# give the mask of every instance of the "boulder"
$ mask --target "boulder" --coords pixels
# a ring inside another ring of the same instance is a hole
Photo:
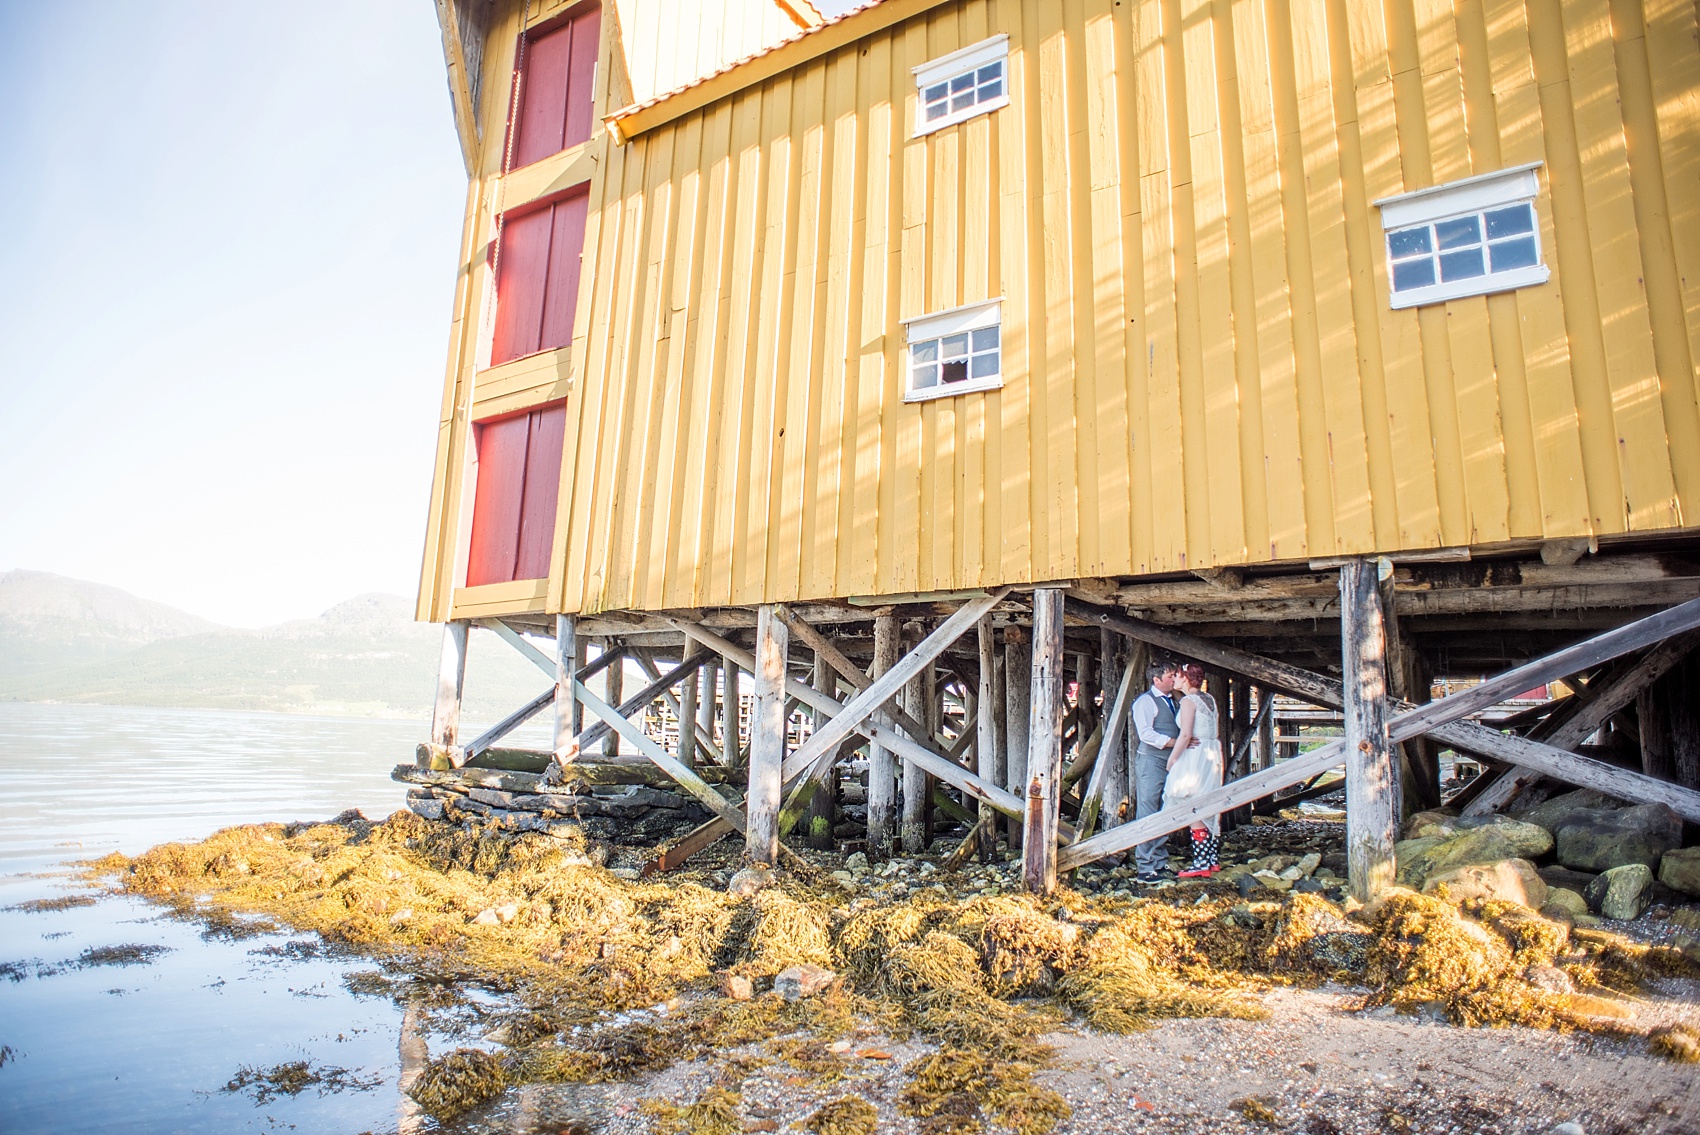
[[[1446,886],[1448,898],[1454,902],[1472,898],[1513,902],[1537,909],[1547,902],[1548,888],[1531,863],[1523,859],[1511,858],[1492,863],[1454,867],[1429,875],[1423,886],[1423,893],[1434,893],[1442,886]]]
[[[1585,915],[1589,913],[1588,904],[1582,894],[1575,890],[1548,885],[1547,899],[1542,908],[1543,912],[1555,908],[1563,911],[1572,919],[1578,915]]]
[[[1575,992],[1573,981],[1566,972],[1554,966],[1542,964],[1534,964],[1526,967],[1523,976],[1528,983],[1538,989],[1557,994],[1568,994]]]
[[[1395,849],[1397,867],[1396,882],[1423,891],[1428,879],[1456,867],[1498,863],[1504,860],[1522,858],[1515,843],[1493,825],[1459,833],[1428,846],[1407,860],[1399,857],[1399,844]],[[1422,841],[1404,841],[1408,843],[1418,843]]]
[[[1315,852],[1304,855],[1295,866],[1302,877],[1309,877],[1320,868],[1321,860],[1321,855]]]
[[[1575,809],[1559,822],[1554,831],[1558,861],[1564,866],[1583,870],[1602,871],[1636,862],[1653,871],[1665,853],[1680,847],[1682,828],[1681,818],[1665,804],[1649,804],[1619,809]]]
[[[762,864],[754,864],[738,871],[733,875],[727,886],[727,894],[741,898],[751,896],[774,882],[774,873],[772,869]]]
[[[1623,803],[1596,790],[1580,789],[1554,797],[1530,809],[1516,814],[1516,818],[1524,822],[1538,825],[1556,834],[1556,827],[1573,812],[1580,810],[1608,810],[1624,807]]]
[[[1407,840],[1434,837],[1443,838],[1456,834],[1459,817],[1441,810],[1429,810],[1416,813],[1406,821],[1402,831],[1403,838]]]
[[[1514,819],[1508,816],[1495,814],[1491,816],[1463,818],[1456,823],[1459,832],[1489,828],[1503,836],[1517,849],[1519,857],[1532,860],[1551,851],[1554,845],[1553,836],[1543,827]]]
[[[1601,874],[1589,887],[1585,895],[1589,907],[1605,918],[1628,921],[1638,917],[1646,910],[1650,897],[1649,892],[1653,879],[1651,868],[1641,863],[1632,863],[1612,868]]]
[[[754,995],[753,982],[749,977],[732,973],[722,974],[720,988],[723,997],[736,1001],[750,1001]]]
[[[1700,847],[1682,849],[1674,849],[1665,853],[1659,862],[1658,881],[1666,886],[1690,896],[1700,896]]]
[[[1447,836],[1426,836],[1397,841],[1394,848],[1397,881],[1402,885],[1406,884],[1408,874],[1414,870],[1426,852],[1444,842]]]
[[[1541,876],[1548,884],[1549,888],[1566,888],[1579,894],[1585,891],[1587,886],[1597,876],[1597,872],[1589,872],[1575,871],[1558,865],[1550,865],[1539,868]]]
[[[788,1001],[796,1001],[819,994],[828,988],[838,979],[834,972],[812,964],[805,963],[782,970],[774,979],[774,990]]]

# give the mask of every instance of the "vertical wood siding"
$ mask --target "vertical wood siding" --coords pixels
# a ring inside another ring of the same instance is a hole
[[[1700,512],[1700,59],[1694,4],[1658,0],[958,0],[613,147],[591,210],[585,268],[591,311],[577,343],[561,507],[564,568],[553,602],[567,610],[648,609],[967,588],[1004,583],[1694,525]],[[1390,310],[1378,197],[1541,160],[1538,209],[1551,284],[1412,310]],[[1002,296],[1005,387],[913,405],[901,402],[903,318]],[[915,140],[912,67],[996,33],[1009,34],[1011,106]]]
[[[1700,484],[1700,52],[1693,3],[1654,0],[952,0],[917,17],[601,151],[591,189],[574,341],[556,369],[570,378],[550,609],[660,608],[915,591],[1521,539],[1695,527]],[[1390,310],[1377,198],[1531,161],[1542,162],[1537,208],[1550,284],[1412,310]],[[506,104],[486,88],[484,179],[473,187],[420,613],[446,618],[470,403],[477,304]],[[902,403],[903,319],[994,296],[1004,299],[1004,388],[915,405]],[[1010,106],[915,140],[912,66],[1000,32],[1010,35]],[[650,0],[620,0],[603,63],[618,54]],[[517,7],[490,34],[492,63],[510,67]],[[618,72],[597,80],[599,101],[638,86]],[[637,67],[650,83],[666,66],[652,46]]]

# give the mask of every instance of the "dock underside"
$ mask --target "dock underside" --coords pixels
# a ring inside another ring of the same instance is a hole
[[[1350,889],[1365,900],[1393,880],[1393,849],[1402,816],[1444,806],[1474,815],[1525,808],[1570,784],[1630,802],[1663,804],[1692,824],[1700,816],[1700,538],[1602,550],[1575,540],[1489,554],[1464,550],[1142,579],[1081,579],[972,592],[685,611],[515,616],[448,624],[432,735],[405,779],[415,811],[544,832],[559,824],[615,826],[654,847],[646,870],[669,870],[724,837],[742,839],[749,861],[776,865],[798,844],[887,856],[929,854],[960,860],[1020,849],[1028,889],[1047,892],[1064,873],[1220,814],[1230,823],[1257,809],[1345,785]],[[1153,659],[1201,663],[1221,712],[1224,786],[1137,819],[1128,712]],[[459,702],[474,625],[530,657],[549,684],[534,699],[476,738],[460,737]],[[514,728],[547,711],[554,725],[552,750],[498,749]]]

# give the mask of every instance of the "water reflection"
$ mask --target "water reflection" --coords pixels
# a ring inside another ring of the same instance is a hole
[[[480,1040],[477,1026],[492,998],[473,991],[472,1002],[441,1012],[409,1007],[412,983],[403,975],[380,976],[369,960],[326,952],[317,940],[235,920],[206,926],[121,894],[80,903],[88,894],[60,863],[119,849],[131,855],[164,840],[197,838],[234,823],[330,816],[354,806],[377,818],[400,806],[403,789],[387,778],[393,764],[409,759],[422,730],[420,723],[128,708],[0,704],[0,1050],[0,1132],[58,1132],[427,1131],[438,1129],[398,1090],[401,1076],[431,1053]],[[479,1126],[516,1131],[537,1121],[537,1107],[504,1099]]]

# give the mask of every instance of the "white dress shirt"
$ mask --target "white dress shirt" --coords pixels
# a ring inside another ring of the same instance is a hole
[[[1164,695],[1153,686],[1149,691],[1150,698],[1142,697],[1136,700],[1132,710],[1132,717],[1137,736],[1141,742],[1151,747],[1160,749],[1169,747],[1175,739],[1154,730],[1157,707],[1153,699],[1167,699]]]

